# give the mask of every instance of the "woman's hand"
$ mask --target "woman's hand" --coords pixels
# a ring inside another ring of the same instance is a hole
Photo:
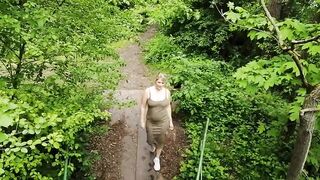
[[[141,128],[144,129],[146,128],[146,124],[142,122],[141,124]]]
[[[169,128],[170,130],[174,130],[174,126],[172,122],[170,122]]]

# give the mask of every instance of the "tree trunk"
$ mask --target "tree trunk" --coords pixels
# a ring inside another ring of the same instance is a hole
[[[294,5],[297,3],[296,0],[287,0],[285,4],[282,6],[281,15],[281,19],[284,19],[291,16],[294,12]]]
[[[311,143],[312,136],[315,124],[316,116],[316,110],[318,103],[320,99],[320,85],[318,85],[305,99],[302,111],[300,115],[300,123],[298,132],[298,136],[296,141],[287,175],[287,180],[298,180],[300,175],[302,171],[308,154]],[[304,113],[303,111],[308,110]],[[311,109],[309,110],[306,109]]]
[[[281,4],[281,0],[270,0],[268,5],[267,7],[272,17],[277,18],[275,19],[280,19],[281,15],[281,10],[282,6]]]

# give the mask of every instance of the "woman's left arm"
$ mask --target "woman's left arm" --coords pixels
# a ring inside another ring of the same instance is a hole
[[[168,104],[167,109],[169,116],[169,121],[170,119],[169,123],[170,122],[169,126],[170,130],[173,130],[174,128],[172,120],[172,115],[171,102],[171,98],[170,91],[167,89],[166,88],[167,92],[168,97],[167,97],[169,101],[169,106]]]

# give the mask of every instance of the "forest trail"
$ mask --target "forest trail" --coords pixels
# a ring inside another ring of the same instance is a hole
[[[150,148],[146,141],[146,132],[140,126],[140,102],[142,95],[144,89],[152,84],[153,78],[148,77],[146,68],[142,61],[142,51],[139,45],[145,43],[153,37],[156,31],[155,27],[150,27],[147,31],[139,36],[139,42],[132,43],[118,50],[120,57],[126,62],[121,72],[126,76],[119,84],[118,89],[115,94],[116,99],[122,102],[135,101],[134,106],[119,109],[115,108],[109,110],[112,114],[110,123],[111,127],[106,135],[93,137],[91,141],[91,151],[95,151],[100,155],[100,159],[94,162],[92,170],[97,180],[158,180],[171,179],[179,172],[179,164],[182,158],[180,153],[186,146],[186,139],[183,128],[181,127],[180,122],[174,119],[175,130],[170,132],[163,152],[161,156],[161,169],[158,173],[153,170],[153,154],[150,153]]]
[[[112,109],[111,112],[112,113],[111,124],[114,124],[120,121],[124,122],[124,128],[125,134],[122,139],[122,147],[120,165],[120,173],[121,177],[117,179],[130,180],[145,180],[150,179],[150,159],[151,159],[146,142],[146,134],[144,130],[140,128],[139,121],[140,123],[140,101],[144,89],[152,84],[149,80],[146,73],[146,69],[142,62],[141,50],[138,43],[134,43],[122,48],[118,51],[121,58],[124,59],[126,66],[121,70],[126,77],[126,78],[120,82],[120,85],[116,95],[117,99],[121,101],[126,101],[130,100],[136,102],[135,106],[129,108],[119,109]],[[155,32],[155,28],[151,28],[140,36],[140,43],[144,43],[148,39],[152,38]]]

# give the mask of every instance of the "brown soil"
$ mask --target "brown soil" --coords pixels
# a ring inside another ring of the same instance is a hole
[[[124,131],[125,124],[121,121],[118,121],[118,123],[113,124],[110,129],[106,134],[93,136],[90,141],[90,150],[98,151],[99,159],[95,161],[92,167],[92,172],[96,179],[103,180],[117,180],[120,175],[120,161],[121,157],[119,152],[121,152],[122,148],[121,139],[127,134]]]
[[[175,176],[179,174],[180,163],[183,159],[182,155],[188,144],[187,143],[185,132],[181,124],[180,120],[177,120],[173,122],[175,127],[175,129],[169,133],[169,135],[163,151],[163,155],[161,159],[161,164],[162,166],[161,173],[165,179],[171,179]]]

